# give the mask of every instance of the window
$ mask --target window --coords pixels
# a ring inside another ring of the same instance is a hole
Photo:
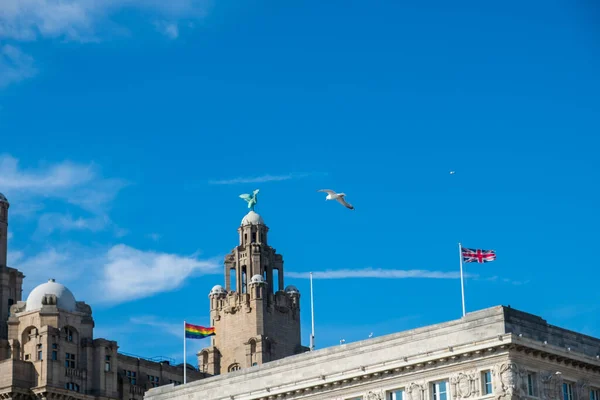
[[[65,389],[77,392],[79,392],[79,385],[72,382],[68,382],[70,383],[65,383]]]
[[[30,355],[29,354],[25,354],[25,360],[28,361],[30,360]]]
[[[573,400],[573,387],[571,383],[565,383],[567,382],[563,383],[563,399],[566,400]]]
[[[111,362],[111,357],[110,355],[106,355],[105,358],[105,362],[104,371],[109,373],[111,365],[110,360]]]
[[[238,364],[233,364],[229,367],[228,372],[237,371],[241,369],[240,365]]]
[[[66,339],[68,342],[72,342],[73,340],[73,331],[69,328],[65,328],[65,333]]]
[[[131,385],[136,385],[136,372],[127,370],[124,370],[125,373],[128,380]]]
[[[400,390],[395,390],[391,392],[388,393],[388,395],[387,400],[404,400],[404,390],[402,389],[398,389]]]
[[[528,396],[534,397],[538,397],[537,382],[537,374],[533,372],[529,372],[527,375],[527,386]]]
[[[448,400],[447,381],[439,381],[441,382],[437,382],[433,383],[432,388],[432,399],[435,400]]]
[[[600,400],[600,390],[596,389],[591,389],[590,392],[590,400]]]
[[[43,360],[42,344],[37,344],[37,360]]]
[[[153,387],[158,387],[159,385],[159,377],[148,375],[148,381],[150,382],[150,386]]]
[[[253,364],[252,362],[252,366],[257,366],[258,365],[257,362],[254,362]]]
[[[242,293],[246,293],[247,284],[246,279],[246,274],[247,276],[246,270],[246,266],[242,266],[241,285],[241,291]]]
[[[65,362],[65,367],[68,368],[75,368],[75,355],[71,353],[66,353]]]
[[[482,376],[483,392],[484,395],[489,395],[493,393],[492,388],[492,382],[491,371],[487,370],[482,372]]]
[[[58,359],[57,355],[57,351],[58,345],[55,343],[53,343],[52,346],[53,351],[52,349],[51,359],[54,361],[56,361]]]

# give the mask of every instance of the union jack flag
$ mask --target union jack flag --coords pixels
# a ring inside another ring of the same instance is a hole
[[[462,248],[462,255],[464,263],[469,263],[473,262],[482,263],[494,261],[496,258],[496,254],[494,250],[471,249],[467,248]]]

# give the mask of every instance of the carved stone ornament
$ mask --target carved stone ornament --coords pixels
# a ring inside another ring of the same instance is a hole
[[[496,399],[508,398],[510,399],[523,398],[526,394],[524,374],[516,363],[503,363],[495,366],[495,370],[499,381],[497,385],[496,395]]]
[[[541,392],[541,398],[544,400],[557,400],[561,398],[562,377],[563,376],[554,372],[547,371],[541,374],[541,381],[542,385]]]
[[[383,391],[381,390],[379,391],[369,391],[365,396],[365,400],[385,400],[385,395]]]
[[[453,387],[453,392],[457,398],[468,398],[472,396],[476,395],[476,372],[472,372],[468,373],[461,372],[451,377],[450,382]]]
[[[590,388],[589,381],[588,381],[584,379],[577,382],[576,388],[577,394],[577,399],[585,399],[589,398],[590,394]]]
[[[406,400],[424,400],[424,389],[423,385],[414,382],[407,386],[405,390],[405,394]]]

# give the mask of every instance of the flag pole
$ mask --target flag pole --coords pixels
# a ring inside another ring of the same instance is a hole
[[[462,246],[461,243],[458,243],[459,247],[459,251],[460,269],[461,289],[462,299],[462,309],[463,317],[464,317],[466,313],[465,308],[465,302],[464,287],[463,266]]]
[[[312,327],[311,336],[310,350],[314,352],[315,346],[315,335],[314,314],[314,306],[313,289],[312,272],[310,272],[310,278],[311,298],[311,323]]]
[[[186,376],[187,378],[186,369],[187,371],[186,364],[186,336],[185,332],[186,322],[184,319],[184,324],[183,347],[184,356],[183,361],[183,383],[186,384]]]

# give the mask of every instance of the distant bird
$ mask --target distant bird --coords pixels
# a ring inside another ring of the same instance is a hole
[[[318,192],[325,192],[329,194],[326,196],[326,200],[336,200],[343,205],[349,209],[354,210],[354,207],[350,204],[346,202],[344,197],[347,195],[344,193],[336,193],[335,191],[327,189],[320,189],[322,190],[318,190]]]
[[[369,338],[372,338],[373,337],[373,333],[372,331],[369,335]]]
[[[345,339],[341,339],[340,341],[340,345],[345,343]]]
[[[454,175],[455,173],[455,171],[450,171],[450,175]]]

